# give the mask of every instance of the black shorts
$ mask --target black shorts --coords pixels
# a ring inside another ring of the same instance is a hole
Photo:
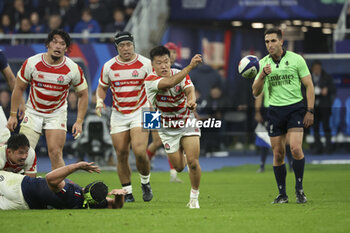
[[[304,117],[306,113],[306,109],[303,102],[300,102],[286,106],[270,106],[268,109],[267,116],[268,122],[268,126],[267,130],[270,137],[279,136],[287,133],[288,129],[293,128],[302,128],[304,127],[303,123]]]

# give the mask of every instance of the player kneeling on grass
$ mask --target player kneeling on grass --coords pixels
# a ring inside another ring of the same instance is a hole
[[[78,162],[80,163],[71,164],[54,170],[47,174],[45,178],[34,178],[4,171],[0,171],[0,210],[21,209],[46,209],[50,208],[63,209],[100,208],[123,208],[125,191],[121,189],[114,189],[108,193],[108,188],[102,181],[96,181],[83,188],[64,178],[78,170],[84,170],[91,173],[95,172],[100,173],[99,167],[93,165],[93,162]],[[114,195],[114,198],[107,197],[107,195]]]
[[[202,60],[200,55],[198,54],[193,57],[190,64],[181,71],[176,69],[171,69],[170,56],[169,50],[163,46],[158,46],[151,50],[150,55],[154,72],[146,78],[145,83],[147,96],[153,107],[158,113],[162,115],[161,119],[169,124],[165,127],[158,130],[158,132],[166,151],[169,159],[177,172],[181,172],[184,168],[187,161],[192,189],[191,190],[189,208],[199,208],[198,198],[201,173],[201,169],[199,163],[199,152],[200,148],[199,143],[200,130],[195,127],[176,127],[190,119],[194,119],[192,111],[195,110],[196,105],[195,90],[188,73],[198,65]],[[185,152],[186,158],[184,156]]]

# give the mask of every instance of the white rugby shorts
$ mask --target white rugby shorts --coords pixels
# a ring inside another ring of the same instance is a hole
[[[5,171],[0,171],[0,209],[3,210],[25,209],[29,209],[28,205],[25,201],[22,193],[21,184],[24,177],[25,176],[15,173],[13,173]]]
[[[166,153],[174,153],[179,150],[180,146],[180,141],[182,137],[187,136],[201,136],[201,132],[199,128],[195,127],[187,127],[189,128],[173,129],[162,129],[158,131],[159,135],[161,139]]]
[[[36,112],[30,109],[25,110],[25,114],[21,124],[21,126],[28,127],[35,131],[36,132],[41,134],[43,129],[58,129],[67,131],[67,111],[62,111],[60,112],[47,114],[47,116],[43,116],[43,114],[36,114]]]
[[[114,109],[112,110],[110,122],[110,128],[111,126],[110,134],[114,134],[130,130],[131,129],[137,127],[143,127],[143,113],[142,109],[145,107],[150,107],[146,103],[145,106],[141,107],[137,110],[136,111],[129,114],[124,114],[119,112]]]

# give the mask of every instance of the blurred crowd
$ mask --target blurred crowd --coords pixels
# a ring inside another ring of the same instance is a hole
[[[104,32],[115,33],[124,29],[128,20],[131,16],[137,4],[138,0],[2,0],[0,3],[0,14],[1,18],[0,27],[0,34],[20,34],[43,33],[47,33],[54,29],[64,29],[66,32],[87,34],[92,33],[102,33]],[[17,39],[14,44],[22,44],[40,42],[42,41],[30,39]],[[4,40],[0,43],[10,43],[10,40]],[[83,40],[82,43],[88,43],[90,40]]]

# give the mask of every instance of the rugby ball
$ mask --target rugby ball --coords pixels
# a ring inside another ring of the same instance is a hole
[[[240,75],[245,78],[255,78],[257,74],[259,71],[259,60],[256,56],[250,55],[243,57],[240,61],[239,65],[238,66],[238,70]]]

